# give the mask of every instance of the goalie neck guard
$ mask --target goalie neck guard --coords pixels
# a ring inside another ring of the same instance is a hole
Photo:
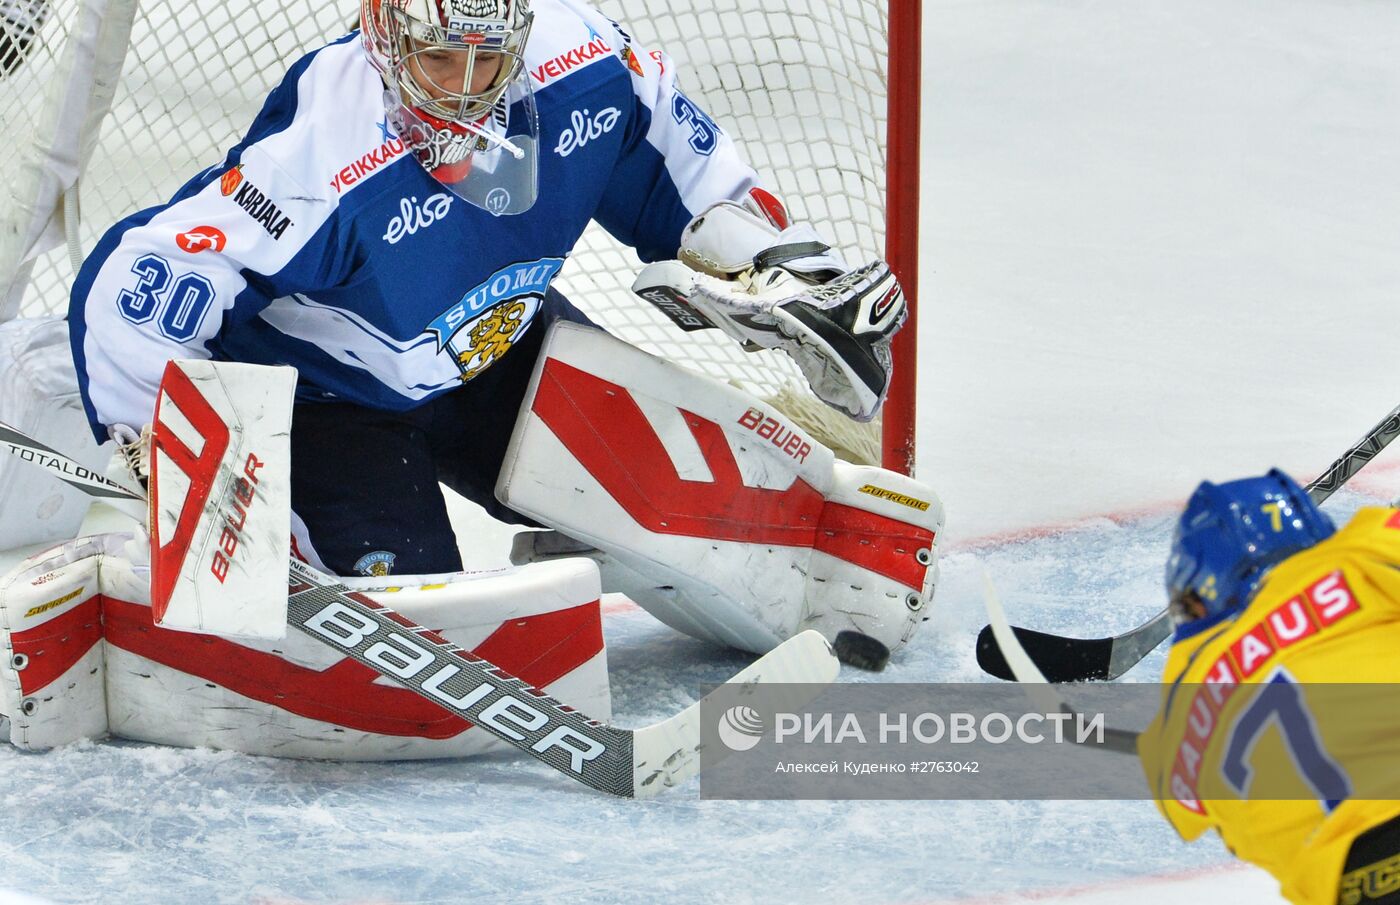
[[[497,215],[521,213],[532,207],[536,196],[538,125],[529,78],[524,77],[523,55],[534,17],[525,0],[361,0],[361,43],[385,83],[384,107],[398,136],[430,174],[466,201]]]

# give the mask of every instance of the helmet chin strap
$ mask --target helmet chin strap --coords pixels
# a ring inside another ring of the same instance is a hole
[[[517,160],[522,159],[526,152],[503,136],[482,128],[478,124],[472,123],[456,124],[468,132],[474,137],[483,139],[508,152]]]
[[[486,115],[478,122],[449,122],[405,103],[405,99],[391,88],[386,88],[386,104],[394,104],[401,111],[401,115],[410,116],[426,129],[430,129],[434,133],[447,132],[458,137],[484,140],[497,148],[504,150],[517,160],[525,156],[524,150],[503,135],[485,128],[481,124],[492,118],[495,111]],[[411,122],[405,121],[406,131],[415,131]],[[426,145],[432,147],[431,139],[427,139]],[[456,163],[460,161],[443,162],[441,163]],[[435,152],[434,157],[441,156]]]

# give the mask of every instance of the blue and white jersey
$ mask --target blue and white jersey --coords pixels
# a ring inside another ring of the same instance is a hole
[[[650,261],[675,257],[682,229],[694,215],[716,201],[741,199],[757,181],[727,135],[675,86],[675,67],[663,53],[638,51],[615,23],[577,0],[534,0],[535,21],[525,55],[539,116],[539,196],[524,214],[497,216],[463,201],[427,174],[392,131],[384,112],[382,82],[354,33],[299,60],[271,94],[243,140],[218,164],[194,177],[168,203],[133,214],[110,229],[84,264],[72,294],[69,318],[74,355],[89,417],[101,440],[107,424],[148,424],[166,360],[203,357],[297,367],[301,400],[333,400],[402,411],[458,387],[486,368],[526,332],[544,293],[591,219]]]

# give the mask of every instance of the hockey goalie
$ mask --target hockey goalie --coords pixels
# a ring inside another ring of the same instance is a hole
[[[337,577],[580,710],[607,717],[608,684],[597,601],[601,590],[621,592],[678,632],[759,654],[813,628],[850,664],[877,669],[914,636],[933,593],[942,507],[930,487],[890,471],[845,463],[782,412],[741,391],[644,353],[602,332],[552,284],[586,225],[595,220],[649,262],[633,288],[687,329],[717,328],[748,347],[791,355],[818,397],[853,420],[874,418],[890,385],[890,340],[906,318],[901,288],[883,261],[852,268],[809,225],[793,224],[724,132],[678,88],[670,58],[638,49],[621,26],[576,0],[491,0],[469,4],[364,0],[360,30],[297,61],[227,158],[194,176],[171,200],[115,223],[84,263],[67,321],[83,410],[99,444],[110,438],[151,503],[124,527],[36,554],[12,569],[0,588],[0,629],[10,656],[0,667],[12,742],[31,748],[106,733],[280,755],[343,758],[427,757],[471,753],[490,743],[466,723],[307,638],[257,638],[268,583],[284,580],[288,555]],[[440,482],[516,526],[515,569],[481,576],[461,571],[474,539],[453,534]]]

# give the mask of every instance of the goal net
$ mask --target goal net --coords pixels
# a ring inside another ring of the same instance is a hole
[[[0,82],[0,123],[17,140],[0,182],[0,320],[64,313],[76,263],[113,221],[164,200],[193,175],[219,161],[256,116],[265,96],[299,55],[347,32],[358,14],[354,3],[299,0],[260,5],[242,0],[194,6],[172,0],[0,0],[0,67],[12,70]],[[732,135],[767,185],[783,198],[794,218],[813,222],[853,264],[885,253],[888,0],[791,4],[786,0],[600,0],[601,10],[621,22],[641,47],[664,49],[677,63],[680,85]],[[779,352],[745,353],[717,330],[686,334],[628,289],[640,263],[630,250],[592,226],[555,284],[608,330],[631,343],[769,398],[850,459],[879,462],[880,430],[841,418],[810,397],[796,368]]]

